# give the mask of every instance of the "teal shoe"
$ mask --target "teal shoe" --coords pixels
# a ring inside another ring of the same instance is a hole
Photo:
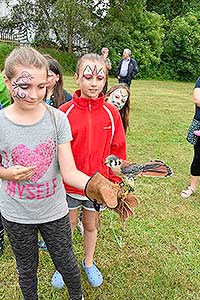
[[[90,267],[86,267],[85,264],[84,260],[82,260],[82,267],[85,272],[87,276],[88,280],[92,287],[99,287],[103,282],[103,277],[101,273],[94,263],[93,261],[93,265]]]
[[[52,277],[51,282],[51,283],[54,288],[61,289],[63,288],[65,284],[63,280],[62,275],[57,271],[56,270]]]

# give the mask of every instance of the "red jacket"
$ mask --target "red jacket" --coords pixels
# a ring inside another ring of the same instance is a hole
[[[71,127],[73,139],[71,143],[72,150],[77,168],[91,177],[95,172],[99,172],[104,176],[114,182],[118,182],[122,180],[115,176],[110,169],[106,166],[104,164],[105,159],[108,155],[113,154],[123,159],[126,159],[126,143],[125,134],[120,115],[117,109],[112,105],[104,101],[104,95],[100,94],[99,98],[94,100],[80,97],[81,92],[79,90],[74,93],[72,100],[59,107],[66,115],[68,117]],[[79,190],[64,183],[67,193],[84,195],[84,191]]]

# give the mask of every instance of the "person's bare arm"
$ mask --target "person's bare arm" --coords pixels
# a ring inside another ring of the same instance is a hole
[[[200,88],[195,88],[193,94],[193,100],[194,104],[195,104],[200,107]]]
[[[64,181],[65,182],[70,185],[77,188],[84,190],[86,184],[90,178],[90,177],[85,174],[77,169],[74,160],[71,148],[70,142],[69,142],[62,144],[58,145],[58,157],[60,168],[61,174]]]

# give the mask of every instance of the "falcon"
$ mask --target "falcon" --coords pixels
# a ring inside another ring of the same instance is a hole
[[[113,172],[116,176],[121,177],[123,181],[122,184],[127,188],[128,192],[133,191],[134,189],[134,181],[137,175],[138,176],[162,177],[167,177],[173,175],[173,173],[172,169],[168,166],[161,160],[148,161],[147,163],[143,164],[138,164],[131,161],[123,160],[114,155],[110,155],[106,158],[105,163],[105,165],[109,167]]]

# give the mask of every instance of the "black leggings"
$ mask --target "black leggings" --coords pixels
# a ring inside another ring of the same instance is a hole
[[[200,176],[200,138],[198,138],[197,141],[196,145],[194,147],[194,155],[190,170],[192,176]]]
[[[82,299],[82,291],[79,268],[73,251],[70,224],[68,215],[60,219],[52,222],[41,224],[22,224],[11,222],[2,217],[5,230],[7,231],[8,237],[16,259],[17,268],[19,276],[19,281],[24,300],[38,300],[37,289],[37,279],[38,257],[38,232],[39,230],[46,244],[56,269],[61,273],[69,291],[70,299],[74,300],[78,300]]]

